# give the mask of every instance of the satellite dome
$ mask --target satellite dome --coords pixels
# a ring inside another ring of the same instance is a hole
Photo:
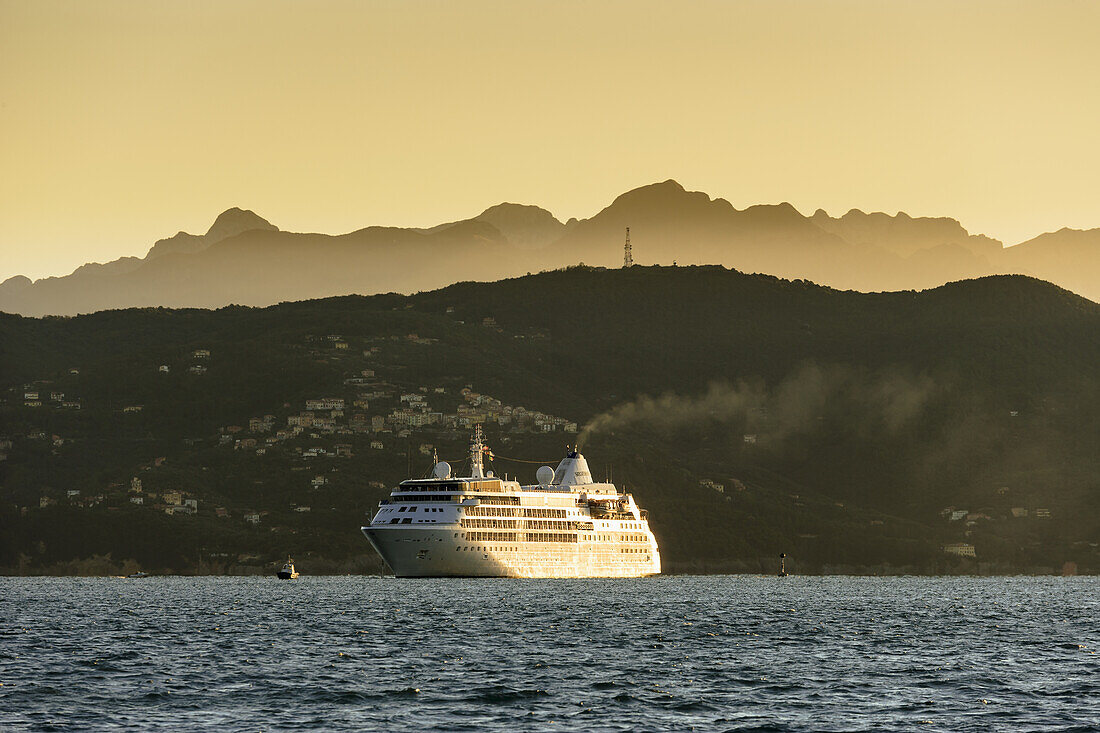
[[[450,477],[451,471],[451,465],[445,461],[436,462],[433,472],[437,479],[445,479]]]
[[[555,474],[554,469],[548,466],[542,466],[537,471],[536,476],[540,485],[549,485],[553,479]]]

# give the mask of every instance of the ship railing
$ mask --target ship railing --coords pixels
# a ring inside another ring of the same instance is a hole
[[[630,511],[615,509],[607,509],[599,507],[588,507],[592,517],[602,519],[626,519],[631,520],[635,519],[635,515]]]

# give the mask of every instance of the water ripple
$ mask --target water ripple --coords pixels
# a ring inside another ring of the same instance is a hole
[[[55,731],[114,730],[527,730],[606,731],[663,730],[912,730],[947,731],[1019,728],[1049,732],[1100,729],[1100,578],[776,578],[734,577],[663,577],[640,580],[403,580],[357,577],[300,579],[292,583],[263,578],[33,579],[0,578],[0,729]]]

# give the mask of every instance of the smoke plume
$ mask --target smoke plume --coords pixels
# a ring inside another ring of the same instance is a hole
[[[712,382],[703,394],[692,396],[669,393],[656,397],[643,396],[598,415],[585,425],[578,439],[578,445],[583,446],[590,436],[634,426],[670,433],[706,422],[741,423],[750,431],[765,424],[770,439],[774,441],[811,430],[826,413],[848,410],[854,429],[895,433],[920,416],[938,388],[930,377],[888,373],[866,375],[846,367],[809,365],[798,370],[770,390],[760,381]]]

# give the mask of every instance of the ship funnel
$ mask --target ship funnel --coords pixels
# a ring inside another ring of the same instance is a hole
[[[566,457],[562,460],[554,473],[552,484],[564,486],[582,485],[593,483],[590,470],[584,456],[575,450],[571,450]]]

